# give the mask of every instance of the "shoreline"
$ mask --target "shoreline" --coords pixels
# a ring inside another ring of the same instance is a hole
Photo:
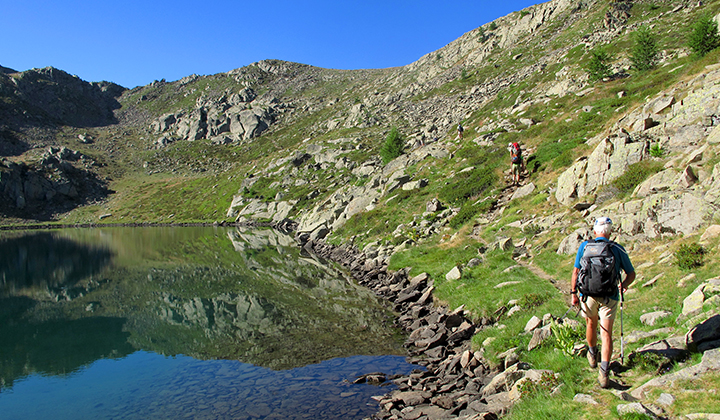
[[[508,393],[493,385],[500,371],[492,368],[481,352],[472,352],[471,339],[477,329],[494,323],[494,319],[482,318],[476,323],[471,320],[469,315],[462,307],[452,310],[435,302],[433,296],[434,282],[425,272],[410,279],[407,268],[394,272],[389,271],[386,263],[380,264],[351,245],[336,246],[317,241],[308,240],[302,247],[320,257],[339,264],[349,271],[356,281],[390,303],[398,314],[396,323],[408,336],[404,345],[408,350],[408,362],[426,367],[425,372],[416,372],[392,380],[399,388],[378,398],[379,409],[370,419],[425,419],[442,418],[476,420],[492,420],[506,414],[512,405]],[[512,369],[526,369],[526,366],[508,366],[507,372]]]

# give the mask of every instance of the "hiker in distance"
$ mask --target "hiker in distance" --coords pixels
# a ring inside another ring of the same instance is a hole
[[[512,173],[513,185],[515,186],[520,185],[520,176],[524,168],[524,162],[522,156],[522,151],[520,145],[517,142],[513,143],[508,143],[508,150],[511,155]]]
[[[603,389],[609,386],[608,370],[613,350],[612,331],[618,307],[618,301],[636,277],[634,268],[625,249],[620,245],[609,240],[614,227],[609,217],[600,217],[595,221],[593,229],[596,239],[583,242],[579,247],[576,257],[571,280],[571,304],[576,307],[579,303],[586,321],[586,338],[588,346],[587,358],[591,368],[596,368],[598,363],[597,332],[599,323],[602,344],[598,382]],[[625,272],[625,280],[621,280],[621,271]]]
[[[458,130],[458,138],[461,139],[463,138],[463,135],[464,129],[461,123],[458,123],[457,132]]]

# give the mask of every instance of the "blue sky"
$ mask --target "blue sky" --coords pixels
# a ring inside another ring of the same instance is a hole
[[[0,65],[18,70],[53,66],[90,81],[111,81],[130,88],[161,79],[173,81],[191,74],[206,75],[229,71],[263,59],[278,59],[337,69],[383,68],[407,65],[455,40],[465,33],[497,18],[540,2],[536,0],[415,1],[393,0],[307,0],[255,1],[239,0],[196,1],[136,0],[117,1],[99,0],[0,0]]]

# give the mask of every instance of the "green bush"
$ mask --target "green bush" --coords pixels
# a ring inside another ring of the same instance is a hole
[[[396,127],[392,127],[385,140],[385,142],[379,152],[384,164],[388,163],[402,154],[402,151],[404,146],[404,142],[398,131]]]
[[[598,81],[604,78],[613,75],[609,63],[612,58],[603,48],[597,48],[590,52],[591,55],[585,69],[588,74],[591,81]]]
[[[702,266],[704,263],[703,259],[706,252],[702,246],[696,243],[691,244],[682,244],[675,253],[677,264],[680,269],[687,270]]]
[[[717,25],[710,15],[702,15],[692,26],[692,31],[688,38],[688,46],[698,55],[702,57],[719,46],[720,46],[720,37]]]
[[[645,71],[651,69],[656,65],[658,57],[658,48],[655,40],[655,36],[648,27],[643,26],[637,29],[633,35],[633,46],[631,52],[631,60],[634,68],[640,71]]]
[[[621,195],[626,195],[632,193],[635,188],[649,177],[663,169],[663,165],[659,162],[646,161],[642,161],[637,163],[630,165],[625,173],[612,181],[612,186],[616,187]]]
[[[659,158],[663,156],[665,152],[661,145],[658,143],[654,143],[651,147],[649,152],[652,157]]]

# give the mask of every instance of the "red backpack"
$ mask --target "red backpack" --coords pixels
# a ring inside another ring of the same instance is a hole
[[[516,142],[512,144],[511,157],[512,163],[520,163],[522,162],[521,151],[519,144]]]

